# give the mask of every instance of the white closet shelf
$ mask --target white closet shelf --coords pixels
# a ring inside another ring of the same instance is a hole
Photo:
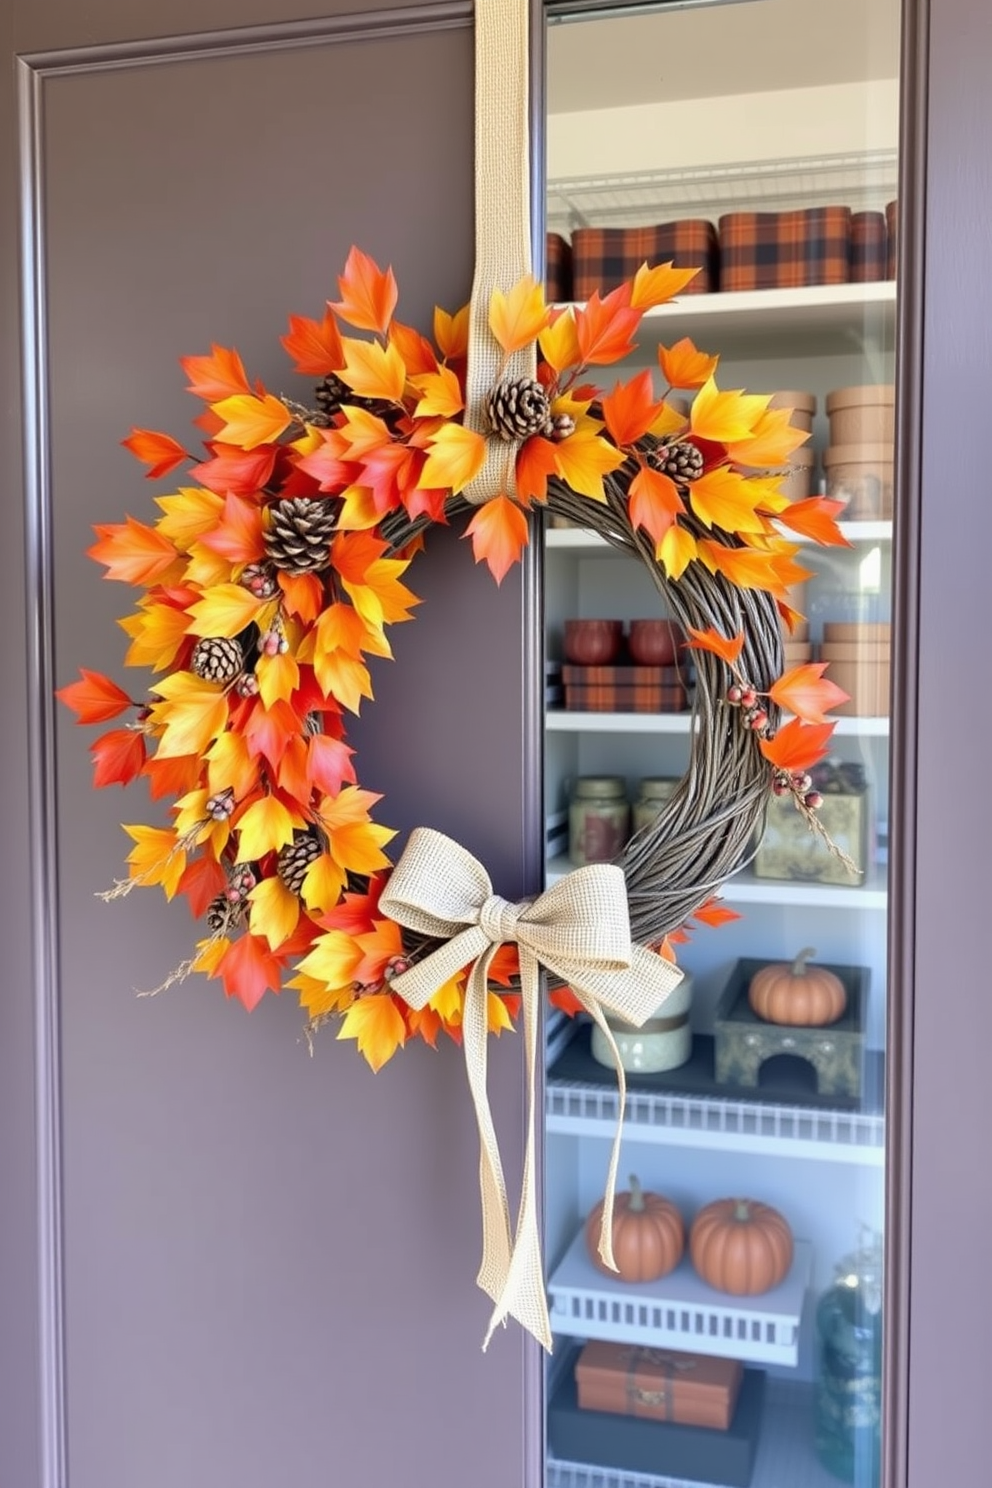
[[[708,1096],[704,1097],[628,1088],[624,1124],[624,1141],[842,1163],[881,1168],[884,1160],[885,1124],[881,1115]],[[611,1141],[614,1134],[618,1105],[617,1093],[611,1087],[574,1080],[550,1080],[546,1088],[546,1131]]]
[[[548,527],[545,531],[545,546],[548,550],[595,554],[607,557],[630,558],[627,554],[609,544],[600,534],[579,528],[558,528]],[[890,542],[892,538],[892,521],[839,522],[840,532],[853,544]],[[805,541],[797,534],[790,534],[793,540],[800,542]]]
[[[881,911],[887,907],[887,893],[884,869],[873,869],[868,872],[865,883],[848,886],[807,882],[758,878],[746,870],[727,880],[718,890],[720,897],[728,904],[760,904],[782,908],[798,906],[845,910],[860,909]],[[551,886],[576,867],[566,856],[555,856],[546,862],[545,885]]]
[[[712,1288],[699,1277],[686,1257],[666,1276],[653,1283],[630,1284],[598,1271],[588,1256],[583,1228],[576,1236],[549,1280],[549,1300],[552,1329],[557,1334],[674,1348],[756,1363],[796,1366],[800,1321],[811,1272],[812,1248],[808,1242],[796,1241],[791,1269],[780,1285],[757,1297],[735,1297]]]
[[[624,712],[619,713],[549,710],[545,717],[545,727],[548,732],[571,733],[674,734],[689,734],[692,723],[692,713],[646,713]],[[889,733],[889,718],[847,715],[836,719],[835,737],[887,737]]]

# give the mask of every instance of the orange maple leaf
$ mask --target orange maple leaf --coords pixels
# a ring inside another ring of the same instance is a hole
[[[249,451],[221,443],[211,443],[210,447],[213,457],[192,467],[191,474],[199,483],[218,495],[251,495],[262,490],[271,478],[279,450],[273,445],[264,445]]]
[[[281,985],[281,962],[270,950],[264,938],[246,933],[231,943],[218,964],[217,971],[223,982],[227,997],[237,997],[248,1011],[253,1011],[268,989],[278,993]]]
[[[144,734],[127,728],[110,731],[103,735],[90,746],[94,764],[94,786],[101,787],[114,783],[127,785],[141,773],[146,760],[146,746]]]
[[[823,677],[827,662],[803,664],[788,671],[773,684],[769,691],[769,697],[785,711],[794,714],[805,723],[818,724],[826,721],[824,715],[830,709],[850,699],[849,695],[833,682]]]
[[[689,626],[688,632],[692,639],[686,643],[688,647],[712,652],[725,661],[732,668],[739,659],[744,643],[743,632],[738,632],[732,639],[722,635],[710,626],[705,631]]]
[[[727,443],[727,455],[733,461],[752,468],[784,466],[793,452],[809,440],[810,435],[790,423],[791,410],[787,408],[778,409],[768,408],[756,420],[751,434],[744,440]]]
[[[631,523],[635,529],[642,526],[653,539],[656,545],[660,544],[677,517],[685,508],[677,486],[666,474],[644,465],[631,481],[629,493],[629,511]]]
[[[106,567],[107,571],[104,577],[134,585],[145,585],[163,576],[180,557],[175,545],[152,528],[127,516],[123,524],[96,524],[94,528],[99,540],[87,550],[87,554]]]
[[[718,356],[711,356],[699,350],[689,337],[685,337],[670,347],[659,346],[657,354],[660,368],[670,387],[687,390],[701,387],[713,377],[719,361]]]
[[[389,329],[389,339],[400,354],[409,376],[427,375],[438,371],[438,361],[430,342],[416,330],[394,320]]]
[[[235,394],[252,392],[239,354],[234,350],[212,345],[210,356],[195,356],[180,358],[180,364],[189,379],[188,391],[211,403]]]
[[[469,315],[469,306],[465,305],[453,315],[436,306],[434,312],[434,337],[442,356],[451,362],[467,355]]]
[[[606,365],[622,359],[634,350],[633,334],[641,321],[641,312],[631,307],[621,287],[621,291],[613,291],[603,299],[595,291],[585,306],[575,311],[576,338],[583,365]]]
[[[378,1071],[404,1043],[406,1038],[406,1025],[393,997],[388,992],[359,997],[346,1011],[337,1038],[342,1039],[355,1039],[359,1050],[374,1071]]]
[[[651,369],[646,369],[626,382],[617,381],[613,391],[602,398],[602,411],[604,423],[617,446],[633,445],[650,429],[665,405],[654,399]]]
[[[504,352],[509,355],[531,344],[549,323],[550,312],[545,303],[543,289],[529,274],[522,278],[505,294],[497,288],[491,294],[488,318],[491,331]]]
[[[518,496],[525,504],[531,500],[545,501],[547,497],[547,479],[558,472],[556,445],[538,434],[524,441],[517,453],[515,469]]]
[[[748,395],[739,390],[720,391],[711,378],[702,385],[693,402],[690,417],[690,424],[693,434],[709,441],[726,444],[749,439],[756,423],[768,406],[768,396]]]
[[[201,918],[211,902],[226,886],[226,874],[222,866],[208,853],[203,853],[187,863],[178,884],[177,892],[184,894],[188,900],[194,918]]]
[[[464,535],[471,538],[475,562],[485,561],[498,584],[520,556],[529,539],[527,519],[520,507],[505,495],[499,495],[479,507],[468,526]]]
[[[154,431],[132,428],[131,435],[121,443],[139,460],[150,467],[146,472],[146,478],[157,478],[169,472],[189,457],[183,447],[169,435]]]
[[[351,759],[355,751],[343,741],[323,734],[308,737],[306,769],[309,784],[328,796],[337,796],[344,785],[357,783],[355,769]]]
[[[85,725],[108,721],[134,705],[128,694],[103,674],[80,667],[81,679],[57,690],[55,695],[76,713],[78,723]]]
[[[389,326],[398,298],[397,284],[391,267],[384,271],[365,253],[353,246],[349,253],[343,274],[337,278],[342,300],[332,303],[331,308],[347,323],[357,328],[385,334]]]
[[[776,514],[776,519],[783,525],[823,545],[852,547],[852,545],[841,532],[835,519],[844,508],[845,502],[824,497],[810,497],[790,504]]]
[[[246,564],[260,561],[265,556],[265,547],[261,508],[257,503],[229,493],[225,499],[223,515],[212,531],[203,533],[200,540],[204,547],[236,564]]]
[[[566,310],[552,310],[550,323],[541,333],[539,340],[540,351],[548,364],[558,374],[581,361],[574,312],[570,308]]]
[[[304,375],[322,377],[331,372],[337,371],[344,365],[340,336],[335,319],[329,305],[321,321],[306,317],[290,315],[290,333],[280,338],[283,346],[294,360],[295,370]]]
[[[740,913],[732,909],[717,897],[710,897],[692,913],[691,918],[711,927],[719,927],[725,924],[741,919]]]
[[[315,574],[292,575],[280,570],[276,576],[283,596],[284,610],[296,616],[305,624],[313,623],[319,614],[324,602],[324,590],[321,578]]]
[[[777,731],[773,738],[759,740],[760,751],[771,764],[788,773],[794,773],[808,770],[828,754],[827,743],[835,727],[834,723],[807,724],[798,718],[792,718]]]

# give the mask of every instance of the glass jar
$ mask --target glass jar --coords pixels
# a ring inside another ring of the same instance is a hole
[[[664,806],[671,798],[680,782],[677,778],[667,777],[645,777],[640,780],[638,794],[633,807],[633,828],[635,832],[651,825]]]
[[[618,776],[587,776],[577,778],[573,783],[569,811],[569,859],[577,866],[611,861],[619,855],[629,836],[630,814],[624,779]]]
[[[860,1249],[843,1259],[837,1268],[835,1283],[821,1296],[816,1309],[817,1374],[815,1408],[815,1449],[820,1462],[838,1478],[859,1488],[876,1488],[880,1477],[881,1441],[882,1314],[881,1305],[882,1250],[880,1237],[871,1232]]]

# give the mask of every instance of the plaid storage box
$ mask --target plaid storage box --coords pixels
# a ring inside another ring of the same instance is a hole
[[[546,259],[545,292],[547,301],[558,303],[571,301],[573,297],[572,288],[572,246],[561,234],[550,232],[546,236]]]
[[[711,292],[718,288],[718,245],[716,231],[712,223],[701,219],[689,219],[652,227],[634,228],[578,228],[572,234],[573,268],[573,294],[576,301],[586,301],[594,292],[607,293],[632,276],[644,261],[653,266],[671,261],[677,268],[696,268],[700,271],[681,293],[686,294]]]
[[[719,280],[722,291],[739,291],[770,288],[787,288],[848,282],[849,270],[851,209],[845,206],[832,206],[777,213],[735,212],[719,217],[720,266]]]
[[[886,279],[895,279],[897,275],[898,216],[898,201],[892,201],[886,205],[885,214],[887,230],[887,242]]]
[[[855,282],[880,281],[887,277],[887,259],[888,237],[885,216],[881,211],[853,212],[851,219],[850,244],[850,281]]]
[[[682,712],[689,706],[685,671],[673,666],[618,665],[583,666],[566,663],[562,669],[566,711],[612,712]]]

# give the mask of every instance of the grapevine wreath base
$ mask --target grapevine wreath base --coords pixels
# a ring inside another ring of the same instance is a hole
[[[805,439],[766,398],[717,389],[716,361],[685,340],[657,352],[663,395],[647,369],[605,391],[584,381],[591,370],[629,357],[643,312],[672,299],[692,272],[647,265],[612,294],[556,312],[530,277],[490,297],[487,334],[497,373],[481,402],[473,397],[469,313],[435,312],[433,342],[397,320],[393,274],[354,248],[321,321],[293,316],[283,345],[317,390],[301,403],[250,382],[236,352],[218,347],[183,361],[190,388],[205,404],[206,455],[197,457],[169,435],[136,428],[124,442],[156,479],[191,464],[179,490],[157,498],[158,520],[99,525],[91,555],[115,578],[143,591],[122,625],[131,642],[124,662],[157,673],[143,697],[88,669],[59,694],[85,725],[131,716],[92,744],[97,786],[145,779],[152,797],[170,802],[168,825],[130,825],[129,873],[105,897],[153,884],[186,897],[205,933],[163,987],[202,971],[249,1007],[284,984],[298,991],[311,1031],[332,1020],[377,1069],[407,1040],[447,1034],[463,1043],[483,1144],[484,1288],[497,1300],[494,1322],[514,1314],[550,1347],[537,1237],[531,1110],[522,1210],[514,1233],[485,1094],[485,1038],[522,1018],[532,1089],[539,963],[548,974],[551,999],[571,1012],[584,1007],[606,1030],[605,1009],[640,1024],[679,978],[674,951],[691,920],[717,924],[732,915],[713,896],[748,859],[771,792],[789,794],[813,831],[822,833],[807,769],[825,754],[833,726],[823,712],[844,697],[815,663],[783,673],[782,633],[797,621],[789,590],[809,574],[798,559],[801,542],[843,543],[833,500],[788,501],[779,488],[792,451]],[[579,869],[532,904],[510,906],[494,895],[484,868],[438,833],[415,833],[395,870],[383,849],[395,834],[371,817],[379,797],[359,786],[344,721],[373,695],[366,658],[390,656],[387,626],[408,620],[417,601],[403,579],[434,523],[460,523],[498,582],[521,553],[534,509],[564,517],[641,560],[695,655],[696,681],[688,771],[668,806],[627,845],[620,863]],[[602,1252],[611,1264],[608,1202]],[[688,415],[673,392],[693,395]]]

